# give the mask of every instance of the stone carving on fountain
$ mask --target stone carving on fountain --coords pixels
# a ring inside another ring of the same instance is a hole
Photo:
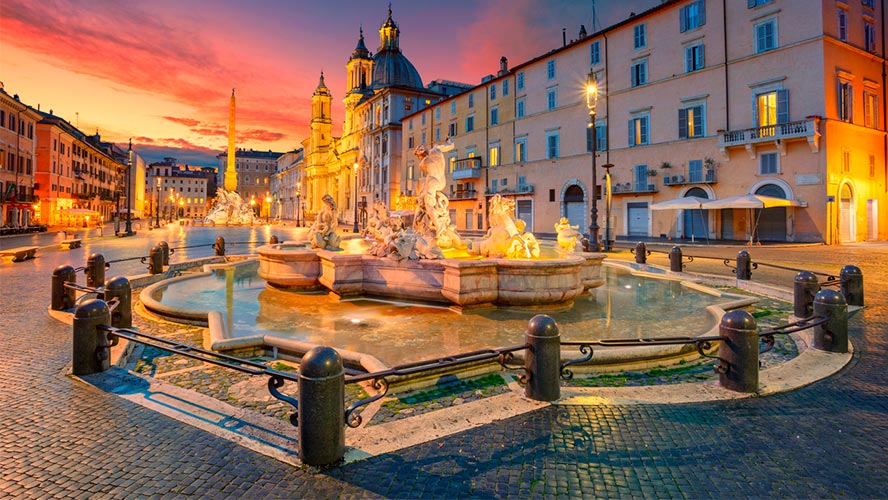
[[[243,225],[252,224],[254,220],[254,214],[252,209],[248,203],[244,201],[238,193],[234,191],[227,191],[223,188],[218,188],[215,203],[206,216],[204,221],[218,225]]]
[[[523,220],[514,218],[514,201],[503,197],[498,194],[492,197],[489,204],[489,215],[490,227],[484,239],[472,241],[468,248],[468,254],[486,257],[517,259],[529,259],[539,257],[540,253],[539,243],[533,234],[524,231],[526,224]]]
[[[341,236],[336,232],[337,226],[337,209],[335,201],[331,195],[325,194],[322,199],[324,205],[318,213],[315,221],[310,228],[308,234],[308,238],[312,248],[326,250],[340,250],[340,246]]]
[[[467,248],[451,223],[448,208],[449,200],[443,191],[446,185],[444,152],[452,150],[454,146],[448,137],[445,143],[429,148],[421,145],[415,149],[414,153],[420,161],[419,166],[421,172],[426,175],[418,181],[417,206],[414,213],[413,230],[415,241],[414,250],[419,258],[428,259],[443,259],[442,249],[455,248],[459,249]],[[402,236],[410,240],[409,233]]]
[[[578,244],[582,244],[583,236],[578,230],[580,226],[576,225],[570,225],[569,221],[566,217],[562,217],[554,226],[557,234],[557,242],[560,249],[566,253],[574,253]]]

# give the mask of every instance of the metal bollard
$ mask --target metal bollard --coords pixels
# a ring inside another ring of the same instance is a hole
[[[111,314],[111,325],[118,328],[132,328],[132,291],[130,281],[125,277],[115,277],[105,282],[104,299],[107,303],[116,298],[119,302],[117,306]]]
[[[85,270],[86,278],[86,285],[93,288],[100,287],[105,283],[105,271],[106,267],[103,255],[99,253],[93,253],[88,257]]]
[[[170,260],[170,256],[174,251],[171,250],[168,243],[165,241],[161,241],[156,244],[163,250],[163,255],[162,264],[165,266],[169,266]]]
[[[637,242],[635,249],[635,259],[636,263],[641,264],[646,264],[647,251],[646,246],[644,242]]]
[[[736,261],[736,275],[739,280],[751,280],[751,255],[745,250],[741,250],[738,254]]]
[[[526,344],[529,346],[525,357],[525,367],[527,374],[527,382],[525,388],[525,397],[539,401],[553,401],[560,398],[560,335],[558,327],[554,319],[546,315],[535,315],[529,322],[526,332]]]
[[[75,290],[65,287],[65,283],[76,283],[76,272],[72,266],[68,265],[60,265],[52,272],[51,287],[51,310],[65,310],[74,307],[76,296]]]
[[[834,290],[827,289],[819,291],[814,299],[813,306],[814,315],[818,317],[826,317],[830,319],[827,323],[815,326],[812,347],[819,350],[840,353],[848,353],[848,324],[847,305],[842,294]]]
[[[152,247],[149,253],[148,262],[147,261],[149,274],[159,274],[163,272],[163,251],[160,246],[154,245],[156,246]]]
[[[851,265],[845,265],[840,272],[840,288],[847,305],[860,306],[864,306],[864,288],[862,271],[857,266]]]
[[[319,466],[336,463],[344,457],[344,379],[341,355],[331,347],[319,346],[310,350],[302,359],[298,376],[298,424],[299,455],[303,464]]]
[[[72,371],[74,375],[87,375],[105,371],[110,368],[110,354],[107,349],[109,345],[106,333],[97,329],[98,325],[109,325],[111,320],[109,308],[103,300],[97,299],[91,299],[84,302],[76,308],[73,321],[73,336]]]
[[[724,315],[719,326],[719,335],[725,337],[719,350],[719,356],[725,363],[727,369],[719,372],[719,381],[721,386],[727,389],[739,392],[754,392],[758,391],[759,373],[759,338],[755,319],[748,312],[740,310],[733,310]]]
[[[225,241],[223,237],[219,235],[216,240],[213,246],[216,256],[225,256]]]
[[[279,240],[277,236],[273,235],[270,237],[269,244],[278,244],[279,242]]]
[[[683,268],[683,264],[682,261],[683,257],[681,248],[678,246],[673,246],[671,250],[669,255],[670,261],[670,271],[675,272],[682,272]]]
[[[802,318],[810,317],[813,313],[813,301],[815,296],[820,290],[820,285],[817,277],[813,272],[804,271],[797,274],[794,279],[793,309],[795,317]]]

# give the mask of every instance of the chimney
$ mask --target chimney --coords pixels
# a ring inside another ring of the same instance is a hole
[[[579,39],[582,39],[588,36],[585,26],[586,25],[581,24],[580,30],[578,35]]]
[[[506,57],[502,56],[500,60],[500,68],[498,73],[497,76],[501,76],[507,74],[508,72],[508,61]]]
[[[567,44],[566,32],[566,28],[563,28],[562,30],[563,46],[566,46]]]

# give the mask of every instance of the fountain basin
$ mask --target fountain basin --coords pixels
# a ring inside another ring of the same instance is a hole
[[[474,257],[411,261],[351,253],[317,250],[289,243],[262,246],[256,250],[259,255],[259,274],[271,287],[301,290],[327,289],[341,297],[368,296],[401,300],[410,300],[447,305],[456,310],[493,306],[543,309],[568,307],[575,297],[587,290],[602,285],[601,264],[606,255],[598,253],[577,253],[555,258],[524,260],[478,258]]]

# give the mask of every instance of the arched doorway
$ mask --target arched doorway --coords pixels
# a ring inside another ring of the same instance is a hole
[[[684,237],[688,239],[704,239],[708,238],[709,230],[709,211],[698,209],[687,209],[683,211],[683,226],[682,228]],[[694,196],[700,198],[709,199],[708,193],[702,188],[696,187],[689,190],[685,193],[684,197]]]
[[[773,207],[765,209],[756,209],[754,215],[754,221],[757,221],[755,239],[759,241],[787,241],[786,211],[786,207]],[[783,188],[775,184],[766,184],[756,189],[755,194],[777,198],[788,199],[787,195]]]
[[[855,212],[853,192],[849,183],[845,183],[840,186],[839,192],[839,214],[838,218],[840,242],[852,242],[856,241],[856,230],[854,212]]]
[[[564,215],[568,218],[570,225],[575,225],[580,227],[581,233],[586,226],[584,191],[580,186],[575,184],[569,186],[565,191],[563,196],[564,206]]]

